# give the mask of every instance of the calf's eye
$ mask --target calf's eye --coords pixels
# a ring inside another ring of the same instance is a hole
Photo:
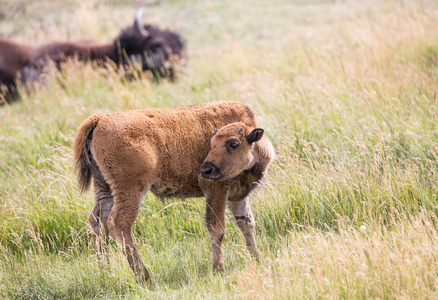
[[[239,146],[239,144],[237,143],[230,143],[229,146],[229,148],[233,149],[237,149]]]

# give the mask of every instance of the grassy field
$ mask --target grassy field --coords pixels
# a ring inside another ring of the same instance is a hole
[[[158,1],[0,0],[0,36],[30,44],[56,40],[93,38],[102,42],[110,42],[123,27],[130,25],[138,8],[145,5],[144,21],[180,31],[188,45],[187,74],[182,74],[176,83],[153,84],[147,76],[131,81],[125,79],[122,72],[73,61],[47,76],[48,85],[23,94],[18,102],[0,107],[0,299],[99,299],[103,298],[152,299],[222,299],[405,298],[430,299],[438,297],[438,1],[291,1],[283,0],[261,1]],[[109,250],[110,266],[100,266],[88,235],[85,221],[92,207],[92,191],[80,196],[72,166],[72,140],[80,124],[92,113],[155,107],[173,107],[218,100],[235,100],[251,106],[276,149],[277,155],[263,188],[253,196],[258,241],[263,257],[259,262],[251,260],[241,235],[228,214],[223,249],[227,271],[222,275],[212,274],[210,244],[203,220],[204,199],[161,201],[149,193],[144,200],[134,230],[139,251],[153,278],[152,286],[138,284],[122,254],[113,242]]]

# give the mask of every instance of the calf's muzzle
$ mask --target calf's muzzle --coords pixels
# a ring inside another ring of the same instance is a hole
[[[201,166],[200,170],[201,174],[205,179],[210,180],[217,180],[222,177],[222,173],[221,172],[213,163],[209,162],[204,162]]]

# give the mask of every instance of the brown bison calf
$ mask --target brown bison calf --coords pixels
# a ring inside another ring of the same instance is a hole
[[[99,248],[99,237],[103,236],[105,241],[109,233],[119,242],[137,278],[141,280],[149,280],[149,275],[137,252],[134,244],[131,230],[140,209],[141,200],[149,189],[159,197],[183,198],[206,196],[206,224],[211,239],[213,266],[214,270],[225,271],[221,248],[225,224],[225,209],[227,205],[234,216],[237,224],[244,236],[248,248],[253,256],[257,256],[258,252],[255,237],[255,223],[248,199],[250,194],[260,183],[274,155],[272,144],[263,134],[263,129],[258,128],[253,112],[245,105],[229,102],[217,102],[173,109],[153,109],[96,114],[88,118],[80,127],[74,141],[74,151],[76,168],[79,172],[79,183],[81,191],[86,191],[93,177],[95,196],[95,203],[88,220],[94,241]],[[104,227],[105,233],[100,232],[100,222]]]

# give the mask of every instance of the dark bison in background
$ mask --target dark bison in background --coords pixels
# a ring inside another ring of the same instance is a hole
[[[0,39],[0,104],[2,99],[11,100],[17,96],[17,81],[21,81],[24,85],[38,80],[50,61],[54,62],[57,66],[68,58],[77,56],[80,60],[92,60],[103,62],[108,59],[119,65],[129,65],[133,63],[141,63],[143,71],[151,71],[156,80],[165,77],[174,80],[174,63],[184,58],[184,42],[178,34],[168,30],[163,30],[151,25],[143,25],[140,19],[144,9],[140,9],[136,16],[134,25],[123,30],[117,38],[110,44],[102,44],[92,41],[60,42],[56,42],[35,46],[22,45],[5,39]]]

